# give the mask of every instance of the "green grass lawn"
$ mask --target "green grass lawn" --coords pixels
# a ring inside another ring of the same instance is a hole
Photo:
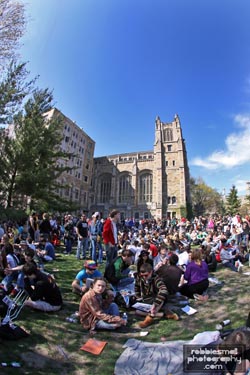
[[[190,339],[197,333],[207,330],[215,330],[216,323],[227,318],[231,319],[233,329],[243,325],[250,310],[249,284],[250,276],[240,274],[221,268],[213,275],[226,283],[221,287],[212,285],[208,288],[210,297],[207,303],[192,301],[191,306],[198,310],[196,314],[189,316],[182,313],[180,322],[161,320],[147,328],[149,335],[141,338],[136,330],[129,333],[107,332],[99,332],[95,335],[96,339],[108,342],[101,355],[95,356],[79,349],[90,337],[87,331],[83,330],[80,324],[67,322],[66,317],[78,310],[80,298],[71,293],[71,284],[76,274],[81,268],[83,261],[77,261],[74,255],[65,256],[60,248],[57,252],[57,260],[51,264],[46,265],[46,270],[53,273],[62,291],[64,302],[63,309],[56,313],[43,313],[24,308],[15,323],[31,332],[29,337],[18,341],[1,340],[0,363],[16,361],[21,363],[21,368],[17,369],[9,367],[0,367],[0,374],[43,374],[54,375],[58,374],[83,375],[113,375],[115,363],[122,351],[122,347],[128,338],[134,338],[145,341],[158,342],[165,340]],[[136,327],[141,319],[136,317],[133,311],[129,311],[128,327]],[[246,271],[250,271],[249,267],[245,266]]]

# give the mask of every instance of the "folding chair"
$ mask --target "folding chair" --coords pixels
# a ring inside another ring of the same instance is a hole
[[[13,299],[6,295],[3,299],[2,301],[8,306],[7,312],[5,316],[2,320],[0,325],[4,325],[10,323],[15,319],[16,319],[24,305],[24,303],[29,297],[28,293],[23,289],[19,290],[17,294],[14,299]]]

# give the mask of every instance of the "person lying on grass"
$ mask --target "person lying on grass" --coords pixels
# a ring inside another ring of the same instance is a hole
[[[107,290],[107,285],[106,280],[102,277],[98,277],[94,279],[92,287],[82,297],[79,308],[79,315],[80,321],[84,329],[92,331],[100,329],[113,330],[121,326],[125,326],[127,324],[127,320],[122,319],[117,304],[113,302],[114,296],[113,292],[111,290]]]

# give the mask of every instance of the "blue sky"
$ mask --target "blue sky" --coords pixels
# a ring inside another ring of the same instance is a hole
[[[39,74],[38,86],[53,88],[56,107],[73,120],[96,142],[95,156],[153,149],[155,117],[159,115],[163,122],[173,121],[175,113],[179,115],[186,144],[191,177],[202,177],[207,184],[222,193],[224,188],[227,194],[235,184],[240,196],[245,193],[246,182],[250,180],[250,0],[54,0],[23,0],[27,5],[28,24],[21,51],[22,61],[29,61],[28,66],[32,76]]]

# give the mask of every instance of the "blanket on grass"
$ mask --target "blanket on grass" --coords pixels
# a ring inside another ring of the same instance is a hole
[[[213,331],[211,332],[204,332],[197,335],[191,340],[187,341],[181,340],[158,343],[145,342],[135,339],[129,339],[124,345],[125,350],[118,359],[115,365],[114,375],[169,375],[167,374],[176,375],[185,375],[183,365],[184,360],[183,351],[183,345],[198,345],[202,346],[213,342],[214,343],[219,340],[220,331]],[[199,372],[195,371],[193,372],[188,372],[188,375],[200,375],[204,374],[204,371]]]

